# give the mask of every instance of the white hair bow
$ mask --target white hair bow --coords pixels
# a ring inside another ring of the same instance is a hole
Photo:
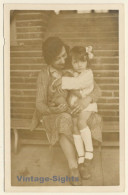
[[[93,48],[92,46],[87,46],[86,48],[85,46],[86,52],[88,55],[89,59],[93,59],[94,55],[92,52]]]

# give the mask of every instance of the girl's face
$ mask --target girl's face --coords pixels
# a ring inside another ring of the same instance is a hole
[[[65,65],[65,62],[67,57],[67,53],[64,46],[63,48],[62,46],[62,49],[60,53],[56,58],[53,64],[52,65],[54,68],[59,69],[63,69]]]
[[[77,72],[82,72],[82,71],[87,69],[87,59],[84,60],[84,61],[76,59],[77,58],[72,57],[72,63],[73,69]]]

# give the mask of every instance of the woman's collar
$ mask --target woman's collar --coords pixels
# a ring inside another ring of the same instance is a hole
[[[49,68],[49,69],[51,73],[56,72],[58,72],[58,70],[54,68],[54,67],[50,65]]]
[[[63,74],[62,73],[60,70],[56,69],[52,66],[50,65],[49,67],[50,73],[54,73],[55,72],[59,74]]]
[[[61,72],[53,67],[54,66],[49,66],[49,71],[52,76],[56,78],[58,78],[62,76],[62,72]]]

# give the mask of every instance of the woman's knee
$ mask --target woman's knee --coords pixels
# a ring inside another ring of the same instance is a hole
[[[67,113],[61,113],[60,116],[60,129],[63,129],[64,132],[68,134],[72,134],[73,126],[73,121],[71,115]]]
[[[73,128],[73,134],[78,135],[80,134],[80,130],[79,132],[78,128]]]
[[[68,113],[61,113],[61,117],[67,119],[67,120],[72,122],[72,118],[70,114]]]

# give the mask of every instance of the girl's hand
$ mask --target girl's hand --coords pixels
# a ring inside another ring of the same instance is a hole
[[[65,112],[68,108],[68,105],[66,104],[61,104],[58,106],[51,107],[49,108],[51,112],[56,114]]]

